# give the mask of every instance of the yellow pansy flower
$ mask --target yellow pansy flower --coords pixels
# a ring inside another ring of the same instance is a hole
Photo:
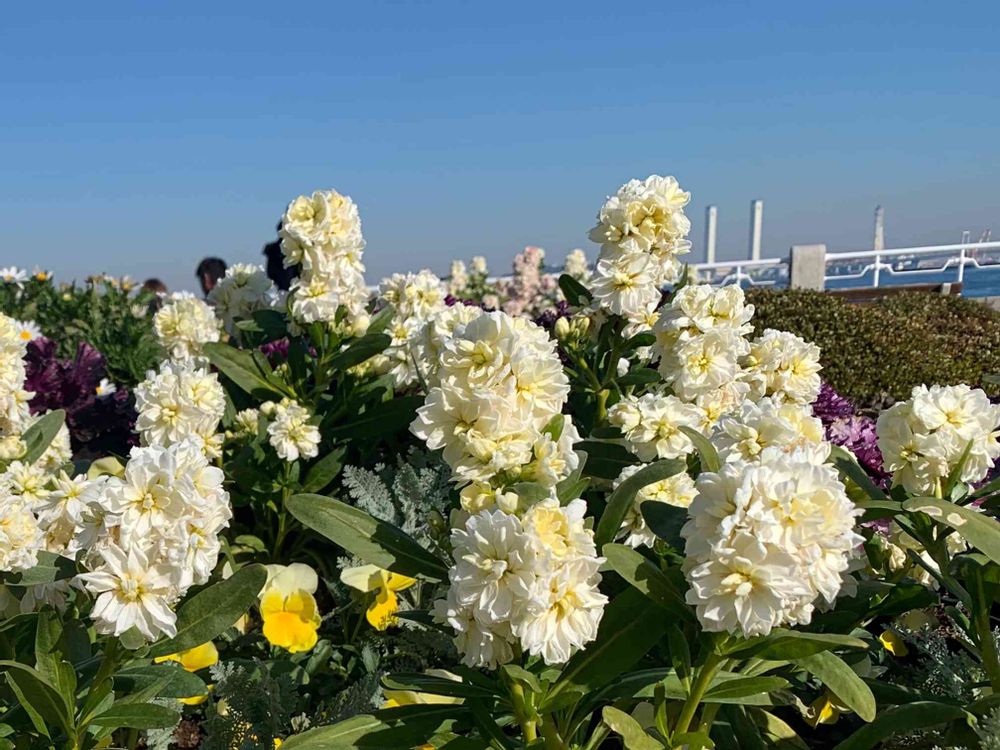
[[[893,631],[887,629],[879,636],[879,640],[887,651],[891,654],[897,657],[904,657],[910,652],[903,639]]]
[[[172,661],[179,663],[186,671],[195,672],[213,665],[219,661],[219,655],[214,643],[208,642],[194,648],[154,659],[154,663],[162,663]],[[197,705],[205,701],[208,693],[204,695],[194,696],[179,699],[186,705]]]
[[[318,639],[317,631],[321,622],[316,601],[313,595],[319,586],[316,572],[309,566],[299,563],[294,563],[288,566],[267,565],[268,579],[260,595],[260,610],[263,621],[263,634],[271,644],[285,649],[292,653],[308,651],[314,647]]]
[[[406,589],[416,584],[416,579],[385,570],[373,565],[365,565],[341,570],[341,579],[344,584],[366,593],[375,592],[375,599],[367,609],[366,618],[372,626],[379,630],[384,630],[398,623],[398,619],[395,615],[400,607],[395,593]]]
[[[814,728],[821,724],[834,724],[840,717],[841,713],[848,710],[839,700],[835,695],[828,691],[823,691],[825,692],[809,706],[807,714],[805,718],[807,723]]]
[[[447,705],[464,703],[462,698],[408,690],[401,690],[385,689],[383,693],[386,700],[381,704],[383,709],[409,705],[443,704]],[[445,670],[437,669],[426,670],[424,674],[450,680],[456,682],[462,681],[459,676]]]

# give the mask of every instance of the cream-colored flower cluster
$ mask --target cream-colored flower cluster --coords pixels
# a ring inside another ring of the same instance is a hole
[[[213,306],[215,313],[221,320],[226,331],[232,335],[236,333],[236,321],[250,319],[254,312],[275,307],[282,300],[282,294],[268,277],[264,269],[258,265],[239,263],[228,267],[225,275],[208,294],[208,302]]]
[[[656,535],[648,525],[641,511],[642,503],[657,502],[680,508],[688,508],[697,494],[695,483],[686,472],[680,472],[674,475],[647,485],[640,489],[626,515],[616,537],[628,546],[635,548],[645,546],[652,547],[656,540]],[[616,490],[624,481],[642,469],[641,464],[625,467],[612,485]]]
[[[17,322],[11,318],[0,313],[0,460],[10,460],[18,457],[24,452],[24,446],[20,438],[30,414],[28,404],[33,394],[24,390],[25,372],[24,359],[27,343],[19,334]]]
[[[286,267],[298,267],[299,275],[291,290],[290,307],[294,320],[304,324],[319,322],[330,323],[335,320],[338,308],[345,307],[349,323],[359,330],[367,327],[366,305],[369,295],[364,281],[362,257],[365,244],[358,209],[352,200],[333,189],[297,197],[289,204],[282,219],[279,233]]]
[[[431,388],[410,429],[432,449],[440,449],[459,483],[475,482],[478,486],[503,487],[519,481],[536,481],[552,487],[578,465],[578,458],[572,447],[580,438],[570,420],[557,419],[569,393],[569,385],[553,341],[541,327],[524,318],[513,318],[502,312],[485,313],[455,330],[455,336],[444,342],[437,378],[439,384]],[[553,427],[554,420],[560,423],[559,430]]]
[[[681,190],[676,178],[653,175],[643,180],[631,180],[605,202],[598,214],[598,224],[590,231],[590,238],[602,246],[591,281],[591,289],[601,304],[614,314],[636,316],[656,306],[663,286],[678,280],[682,266],[678,257],[690,251],[690,242],[686,240],[691,225],[683,210],[690,199],[690,194]]]
[[[393,342],[373,363],[378,372],[391,374],[397,387],[404,387],[420,381],[425,363],[417,347],[426,326],[448,308],[445,302],[446,291],[443,282],[432,272],[425,269],[416,274],[395,274],[382,280],[380,287],[380,296],[395,309],[392,323],[388,330]]]
[[[452,530],[454,563],[449,572],[450,587],[446,598],[435,602],[435,617],[455,629],[455,642],[464,664],[494,668],[513,659],[515,643],[521,650],[541,657],[546,664],[561,664],[595,638],[607,599],[598,589],[601,578],[598,570],[604,558],[598,558],[592,532],[585,523],[586,503],[578,498],[562,508],[555,498],[535,503],[521,516],[501,510],[483,510],[468,517],[463,525]]]
[[[943,482],[965,457],[958,479],[963,482],[977,482],[984,478],[999,456],[1000,405],[992,404],[984,392],[966,385],[950,386],[915,386],[909,400],[894,405],[879,415],[876,428],[885,468],[893,474],[893,484],[902,486],[910,493],[921,495],[934,495],[941,492]]]
[[[751,349],[746,337],[753,331],[750,323],[754,310],[752,305],[746,304],[742,288],[734,285],[715,288],[705,285],[684,286],[661,311],[654,327],[657,339],[652,351],[659,360],[659,371],[678,397],[689,402],[701,402],[706,409],[721,403],[729,411],[742,401],[749,389],[743,382],[741,360]]]
[[[772,454],[800,452],[814,463],[821,464],[828,458],[830,447],[826,442],[823,426],[820,420],[813,416],[809,406],[792,402],[783,402],[772,396],[755,401],[745,400],[734,413],[722,417],[712,441],[724,462],[758,462]]]
[[[691,440],[680,428],[685,426],[700,432],[702,413],[695,405],[684,402],[675,396],[656,393],[647,393],[640,396],[625,396],[608,410],[608,420],[611,425],[621,428],[626,447],[642,461],[647,462],[660,458],[675,458],[685,456],[693,451]]]
[[[313,458],[318,455],[321,436],[318,427],[311,421],[312,415],[307,408],[290,399],[286,398],[279,402],[267,402],[261,407],[262,412],[271,420],[267,427],[269,443],[273,446],[279,457],[291,463],[301,458]],[[244,416],[244,422],[249,429],[252,418],[252,429],[256,430],[257,424],[256,413]]]
[[[82,560],[88,571],[77,578],[96,599],[91,615],[98,632],[119,636],[134,627],[147,641],[176,634],[176,615],[172,609],[191,586],[206,583],[217,563],[220,549],[219,533],[226,528],[232,515],[222,470],[209,464],[199,443],[184,441],[165,446],[157,445],[133,449],[122,475],[109,477],[84,501],[86,490],[77,495],[84,544]]]
[[[839,594],[852,559],[863,538],[852,529],[860,512],[849,499],[834,468],[816,464],[798,452],[763,454],[760,461],[728,463],[717,473],[703,473],[697,480],[697,494],[689,509],[689,519],[682,530],[686,557],[683,567],[690,586],[687,596],[705,630],[728,632],[748,637],[768,634],[775,626],[809,624],[815,605],[832,603]]]
[[[756,398],[772,396],[782,401],[809,404],[816,400],[821,387],[820,370],[820,349],[816,345],[788,332],[769,329],[751,343],[750,350],[742,362],[747,372],[746,378]]]
[[[167,446],[189,440],[197,442],[209,457],[216,457],[221,449],[221,437],[218,433],[218,427],[225,409],[225,394],[216,374],[196,366],[190,361],[167,361],[162,362],[159,371],[149,371],[145,380],[135,388],[137,419],[136,426],[144,445]]]
[[[204,344],[219,341],[222,324],[208,304],[189,293],[182,292],[173,294],[153,316],[153,328],[160,343],[169,358],[174,361],[187,362],[204,365],[208,363],[204,356]]]

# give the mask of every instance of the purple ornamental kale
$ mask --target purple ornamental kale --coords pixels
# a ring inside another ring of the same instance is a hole
[[[120,387],[114,394],[98,396],[97,388],[107,371],[105,359],[99,351],[85,342],[79,344],[76,355],[72,360],[57,359],[55,342],[43,337],[29,343],[25,359],[26,375],[25,389],[34,393],[30,406],[32,413],[37,414],[56,409],[64,409],[74,453],[76,457],[93,457],[111,454],[126,455],[130,447],[138,444],[134,429],[136,415],[129,390]]]
[[[814,415],[820,419],[823,424],[827,440],[850,451],[873,480],[884,489],[888,489],[891,477],[884,469],[882,456],[877,443],[876,423],[872,418],[858,415],[852,402],[838,394],[831,386],[824,382],[821,387],[819,396],[812,406]]]

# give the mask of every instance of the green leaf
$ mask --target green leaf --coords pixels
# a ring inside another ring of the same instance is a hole
[[[277,310],[265,309],[252,312],[252,318],[264,336],[264,343],[283,338],[287,335],[287,323],[284,315]]]
[[[717,451],[710,441],[701,433],[690,427],[682,425],[679,428],[691,441],[699,457],[702,470],[709,472],[718,472],[721,466],[721,461]]]
[[[871,722],[876,716],[876,701],[869,686],[841,659],[831,652],[822,652],[795,660],[795,662],[818,679],[847,706],[866,722]]]
[[[76,575],[76,565],[74,560],[41,550],[38,554],[38,563],[30,569],[17,573],[6,574],[4,582],[9,585],[20,586],[31,586],[51,583],[56,581],[68,579]]]
[[[619,386],[624,387],[639,385],[645,385],[659,382],[661,377],[658,371],[647,367],[638,367],[629,371],[623,376],[616,379]]]
[[[820,652],[843,648],[868,649],[865,641],[849,636],[834,634],[804,632],[781,629],[774,629],[769,635],[745,641],[739,641],[726,649],[726,655],[739,654],[739,658],[746,659],[752,656],[767,660],[794,660],[804,658]]]
[[[847,739],[837,745],[833,750],[866,750],[877,747],[881,741],[897,735],[931,727],[964,718],[969,714],[959,706],[930,701],[921,701],[891,708],[880,713],[873,722],[861,728]]]
[[[656,341],[655,335],[649,331],[636,334],[624,342],[622,353],[624,355],[634,350],[639,348],[652,346]]]
[[[422,547],[414,539],[390,524],[375,518],[362,510],[325,496],[310,494],[297,494],[286,500],[286,507],[298,521],[316,531],[366,562],[402,575],[424,578],[435,581],[443,581],[447,578],[448,567],[444,562]]]
[[[49,682],[36,670],[22,663],[4,660],[0,662],[0,669],[4,670],[7,682],[28,714],[38,731],[49,737],[49,727],[60,727],[68,736],[73,734],[73,723],[71,709],[53,685]]]
[[[357,748],[367,748],[383,750],[390,748],[412,748],[424,743],[433,735],[450,729],[458,718],[469,715],[466,708],[456,705],[413,705],[378,711],[371,715],[359,715],[333,725],[315,728],[288,738],[282,745],[282,750],[353,750]]]
[[[227,344],[216,342],[204,344],[204,351],[210,362],[237,386],[247,393],[262,400],[280,399],[288,395],[268,380],[249,351],[237,349]]]
[[[782,678],[774,676],[763,676],[761,677],[739,677],[720,682],[707,691],[704,697],[704,702],[734,702],[742,698],[766,695],[776,690],[782,689],[788,686],[788,681]]]
[[[391,435],[408,426],[416,416],[416,409],[423,405],[424,400],[423,396],[407,396],[373,404],[357,417],[352,420],[343,420],[328,431],[331,437],[356,439],[371,438],[380,438]]]
[[[158,685],[155,697],[172,698],[188,698],[206,694],[206,686],[203,680],[195,674],[188,672],[176,662],[130,667],[118,671],[114,676],[114,686],[120,694],[129,694],[147,689],[153,685]]]
[[[204,589],[186,601],[177,611],[177,633],[173,638],[153,644],[149,652],[150,657],[165,656],[199,646],[215,638],[234,624],[255,603],[268,575],[262,565],[250,565],[235,572],[230,578],[218,582]]]
[[[177,724],[181,718],[178,712],[161,705],[150,703],[115,703],[105,711],[92,718],[90,723],[101,727],[143,729],[168,728]]]
[[[63,625],[56,613],[49,609],[43,609],[39,614],[36,626],[35,649],[36,669],[58,692],[67,706],[75,706],[77,681],[75,670],[64,658],[59,645],[63,634]]]
[[[618,532],[639,491],[649,485],[684,471],[685,465],[681,459],[666,459],[647,465],[623,481],[611,494],[608,498],[606,506],[595,531],[595,542],[600,547],[612,541]]]
[[[922,512],[939,522],[952,528],[971,544],[995,562],[1000,563],[1000,525],[997,521],[985,514],[964,506],[957,505],[951,502],[935,498],[920,497],[911,499],[903,503],[903,509],[912,512]]]
[[[65,412],[59,409],[47,413],[40,418],[25,431],[22,438],[26,446],[26,452],[21,460],[27,464],[31,464],[38,460],[49,446],[59,431],[65,420]]]
[[[535,675],[523,668],[513,663],[509,663],[500,667],[500,671],[505,674],[507,678],[515,682],[519,682],[526,686],[535,693],[541,693],[543,688],[539,680]]]
[[[625,545],[619,544],[605,544],[601,552],[606,558],[609,566],[630,584],[650,599],[658,604],[675,617],[693,622],[695,618],[691,610],[685,602],[684,596],[672,580],[657,565],[637,551]]]
[[[638,590],[630,589],[613,599],[605,609],[595,640],[588,644],[586,648],[573,656],[563,669],[557,681],[546,696],[545,706],[557,705],[563,695],[586,694],[611,682],[628,670],[642,658],[665,633],[668,619],[662,616],[645,617],[641,616],[646,606],[646,597]]]
[[[654,501],[647,501],[640,504],[640,511],[646,523],[656,536],[667,543],[677,551],[682,551],[684,547],[684,541],[680,534],[681,529],[688,519],[688,513],[686,509],[671,505],[669,503]]]
[[[834,465],[844,477],[848,478],[864,491],[870,498],[876,501],[884,501],[888,499],[886,495],[871,479],[859,464],[854,456],[841,446],[831,445],[831,460]]]
[[[386,330],[393,320],[395,313],[395,308],[391,305],[387,304],[382,309],[371,318],[366,334],[372,334],[381,333]]]
[[[611,706],[604,706],[602,713],[602,718],[604,722],[612,731],[621,736],[624,747],[628,750],[663,750],[663,745],[648,735],[639,723],[628,714]]]
[[[585,306],[592,298],[590,291],[580,282],[567,274],[562,274],[559,278],[559,285],[568,303],[574,306]]]
[[[317,492],[328,486],[340,472],[343,465],[343,459],[347,451],[346,445],[334,449],[314,463],[307,472],[302,487],[303,491],[308,493]]]
[[[400,690],[463,698],[472,697],[478,697],[491,698],[497,695],[496,691],[487,689],[483,687],[424,673],[394,673],[382,679],[385,688],[389,690]]]
[[[367,333],[349,346],[343,351],[332,357],[329,364],[332,370],[343,371],[362,363],[385,350],[392,342],[392,337],[383,333]]]
[[[584,470],[584,476],[610,480],[617,479],[624,468],[638,463],[638,459],[620,444],[590,440],[585,440],[574,444],[574,450],[586,452],[588,457],[587,463]]]

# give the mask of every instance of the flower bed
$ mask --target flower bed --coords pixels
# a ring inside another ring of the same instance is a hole
[[[590,237],[601,246],[593,271],[575,254],[565,275],[546,281],[537,250],[524,251],[513,282],[492,283],[482,262],[455,268],[447,285],[430,272],[392,275],[370,296],[363,277],[364,242],[357,205],[334,190],[292,200],[281,221],[282,253],[299,275],[287,295],[273,288],[261,268],[234,265],[206,301],[175,294],[144,325],[159,354],[129,395],[97,394],[111,364],[90,348],[28,339],[13,319],[0,315],[0,642],[6,691],[0,713],[0,748],[412,748],[672,748],[992,746],[999,723],[1000,658],[992,618],[1000,577],[998,485],[987,480],[999,455],[1000,408],[969,386],[917,386],[874,420],[821,382],[822,350],[794,333],[760,326],[755,309],[737,286],[714,289],[685,282],[687,195],[674,178],[629,181],[601,207]],[[133,447],[126,457],[81,434],[96,422]],[[120,409],[134,400],[134,431],[122,437]]]

